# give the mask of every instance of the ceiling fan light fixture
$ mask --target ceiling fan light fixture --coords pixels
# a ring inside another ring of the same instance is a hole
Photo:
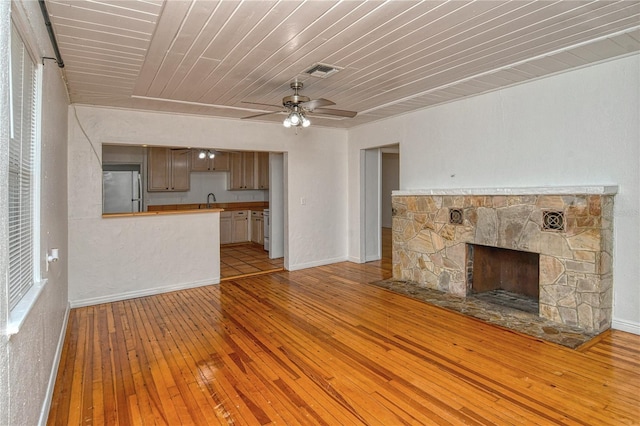
[[[288,116],[284,121],[283,124],[285,128],[290,128],[292,125],[291,121]]]
[[[296,112],[292,112],[289,117],[289,119],[291,123],[293,126],[297,126],[300,124],[301,120],[299,114]]]
[[[302,127],[309,127],[311,123],[310,120],[308,120],[303,114],[302,119]]]
[[[201,149],[198,154],[198,158],[201,159],[206,159],[204,158],[213,159],[215,158],[215,151],[213,150],[207,150]]]

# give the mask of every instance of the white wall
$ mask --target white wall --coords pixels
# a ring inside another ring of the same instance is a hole
[[[345,238],[347,201],[346,131],[312,127],[298,131],[276,124],[84,106],[71,106],[69,116],[69,237],[70,250],[69,296],[72,303],[86,303],[93,299],[118,298],[129,294],[146,293],[164,287],[169,281],[152,283],[157,279],[152,270],[156,265],[156,260],[140,254],[143,249],[134,244],[121,247],[118,241],[133,228],[139,239],[145,239],[144,230],[139,232],[124,219],[101,219],[101,143],[111,143],[135,145],[148,144],[163,146],[194,146],[208,148],[287,152],[288,214],[287,242],[289,251],[288,267],[292,270],[346,259],[347,247]],[[122,259],[135,259],[136,280],[127,280],[114,287],[112,268]],[[193,263],[194,249],[185,249],[162,255],[167,263],[176,266]],[[185,286],[200,283],[202,271],[184,271],[178,282]],[[175,245],[173,233],[154,235],[156,244],[167,246]],[[206,234],[191,235],[199,248]],[[136,218],[140,226],[153,218]],[[179,216],[166,216],[181,226]],[[210,260],[219,267],[219,256]],[[303,197],[306,204],[299,203]]]
[[[399,142],[402,161],[400,176],[400,189],[542,186],[616,184],[621,187],[614,203],[614,328],[640,333],[640,237],[639,213],[640,202],[640,56],[635,55],[478,96],[358,127],[349,131],[349,236],[350,257],[359,258],[359,196],[359,149]]]
[[[70,257],[70,277],[75,279],[70,286],[69,297],[72,302],[72,307],[90,305],[143,296],[197,286],[220,283],[219,212],[199,212],[188,214],[124,217],[116,217],[103,219],[75,218],[69,233]]]
[[[67,191],[66,178],[67,100],[65,88],[59,69],[54,61],[46,61],[43,72],[41,131],[42,159],[40,240],[41,252],[40,264],[42,277],[48,281],[18,332],[9,338],[4,333],[7,317],[4,309],[6,302],[7,254],[7,213],[5,208],[0,210],[0,239],[4,247],[0,251],[0,266],[3,272],[0,276],[0,301],[2,305],[0,319],[0,413],[0,425],[37,425],[43,408],[45,412],[45,419],[55,378],[54,374],[60,352],[67,312],[67,262],[68,258],[67,239]],[[52,56],[51,49],[38,2],[14,2],[14,17],[22,22],[26,31],[23,35],[27,43],[32,43],[36,57]],[[9,119],[8,112],[8,74],[2,71],[0,82],[1,105],[0,110],[0,125],[3,149],[0,155],[0,182],[7,182],[7,155]],[[11,2],[0,2],[0,69],[9,70],[8,42]],[[46,250],[54,247],[60,249],[60,259],[46,271],[45,257]],[[7,206],[6,185],[2,185],[0,205]]]

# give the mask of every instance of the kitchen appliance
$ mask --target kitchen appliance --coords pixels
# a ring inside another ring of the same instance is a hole
[[[264,209],[263,213],[264,233],[264,248],[268,253],[270,250],[270,214],[269,209]]]
[[[106,166],[103,170],[103,213],[125,213],[138,212],[142,211],[142,184],[140,174],[139,166],[129,166]]]

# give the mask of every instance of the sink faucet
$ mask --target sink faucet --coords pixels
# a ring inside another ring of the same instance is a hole
[[[216,202],[216,198],[214,193],[209,193],[207,196],[207,208],[211,208],[211,204],[210,199],[212,196],[214,204]]]

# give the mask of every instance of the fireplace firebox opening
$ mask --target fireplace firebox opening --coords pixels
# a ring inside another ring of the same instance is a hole
[[[539,254],[530,252],[473,244],[467,244],[467,295],[485,300],[489,302],[537,314],[539,309]]]

